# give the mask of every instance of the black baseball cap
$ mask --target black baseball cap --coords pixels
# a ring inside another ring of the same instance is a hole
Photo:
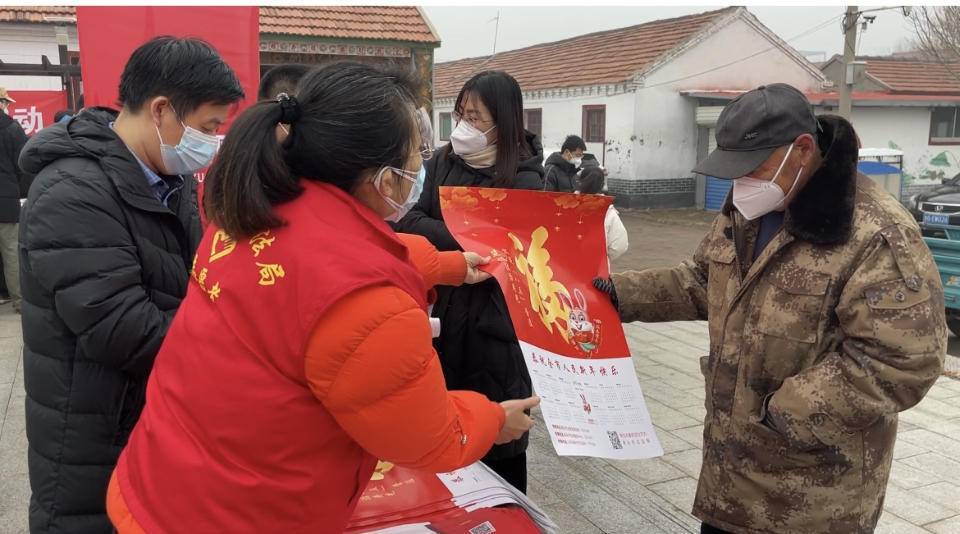
[[[784,83],[777,83],[758,87],[741,95],[729,103],[720,114],[716,129],[717,148],[692,170],[696,173],[726,179],[736,179],[747,175],[758,167],[778,148],[791,143],[799,136],[805,134],[817,134],[817,121],[810,103],[798,89]]]

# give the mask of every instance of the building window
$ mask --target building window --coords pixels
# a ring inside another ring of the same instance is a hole
[[[932,109],[929,142],[931,144],[960,144],[960,108],[956,107],[940,107]]]
[[[524,123],[524,128],[540,137],[542,137],[542,109],[528,109],[523,111]]]
[[[598,143],[603,143],[605,140],[605,105],[588,105],[583,106],[582,125],[582,136],[585,142]]]
[[[448,112],[444,113],[439,113],[439,139],[442,141],[449,141],[450,136],[452,131],[452,114]]]

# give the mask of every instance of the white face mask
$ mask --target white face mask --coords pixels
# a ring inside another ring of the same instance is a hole
[[[582,158],[575,157],[571,159],[570,158],[569,163],[571,163],[575,167],[579,167],[582,163]]]
[[[395,209],[394,213],[384,219],[391,222],[398,222],[416,205],[423,190],[426,172],[425,167],[423,164],[414,177],[412,172],[392,167],[384,167],[378,174],[374,181],[374,185],[381,196],[389,205]],[[386,171],[392,171],[406,180],[414,183],[403,204],[399,204],[391,198],[381,192],[382,177]]]
[[[464,156],[475,154],[486,148],[488,144],[486,134],[493,130],[496,126],[495,125],[485,132],[477,129],[465,120],[461,120],[450,134],[450,140],[454,152],[459,155]]]
[[[164,143],[158,127],[155,126],[160,142],[161,157],[165,172],[170,175],[177,175],[192,174],[207,167],[212,162],[218,151],[221,142],[217,136],[206,134],[186,125],[181,121],[184,131],[180,141],[176,146],[168,145]]]
[[[760,180],[747,176],[734,180],[733,189],[733,204],[747,220],[752,220],[772,212],[780,206],[794,189],[803,170],[802,166],[798,171],[789,191],[785,194],[781,188],[775,182],[783,168],[793,148],[792,143],[772,179],[768,180]]]

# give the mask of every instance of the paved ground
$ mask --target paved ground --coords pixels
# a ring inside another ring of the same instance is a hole
[[[698,532],[699,522],[690,516],[701,460],[704,388],[698,358],[708,352],[706,323],[631,324],[625,326],[639,379],[665,451],[663,458],[639,461],[617,461],[588,458],[558,458],[542,426],[533,431],[529,455],[531,484],[530,495],[569,533],[623,533]],[[877,532],[890,534],[935,533],[960,533],[960,381],[943,376],[920,405],[902,414],[886,506]],[[690,256],[709,226],[712,215],[694,210],[646,211],[622,212],[631,240],[631,250],[614,264],[614,270],[672,266]],[[960,372],[960,358],[949,356],[948,366]],[[951,354],[960,354],[960,340],[951,337]]]
[[[663,458],[640,461],[611,461],[598,459],[557,457],[541,424],[533,431],[529,453],[530,495],[568,533],[696,533],[699,523],[690,515],[701,459],[701,441],[704,391],[697,358],[707,353],[707,333],[704,323],[666,323],[645,325],[637,323],[626,327],[639,379],[665,451]],[[892,534],[933,533],[960,533],[960,380],[942,377],[921,404],[903,414],[885,511],[878,532]],[[0,311],[0,534],[25,532],[29,490],[26,465],[26,447],[19,317],[6,305]],[[666,212],[630,212],[623,215],[631,237],[631,251],[614,265],[615,270],[673,265],[691,253],[707,229],[709,216],[688,210]],[[960,371],[960,358],[950,357],[950,365]],[[951,354],[960,354],[951,344]]]
[[[700,465],[704,389],[697,358],[707,352],[705,323],[666,323],[651,325],[634,324],[626,327],[638,376],[665,452],[662,458],[639,461],[616,461],[588,458],[557,458],[542,425],[533,432],[530,451],[531,496],[569,533],[664,533],[697,532],[698,522],[687,513],[692,507]],[[960,533],[960,381],[943,376],[918,406],[902,414],[886,507],[877,532],[890,534],[935,533]]]
[[[13,313],[11,305],[0,306],[0,413],[2,417],[0,424],[0,532],[4,533],[26,532],[29,489],[27,474],[27,444],[25,430],[24,401],[25,396],[21,363],[22,343],[19,316]]]

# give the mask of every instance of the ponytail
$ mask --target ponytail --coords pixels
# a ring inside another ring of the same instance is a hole
[[[285,160],[284,151],[277,139],[277,126],[287,113],[279,101],[265,101],[254,105],[243,113],[233,124],[205,181],[204,208],[208,219],[234,237],[249,236],[284,224],[273,211],[272,205],[290,200],[302,193],[302,187]]]

